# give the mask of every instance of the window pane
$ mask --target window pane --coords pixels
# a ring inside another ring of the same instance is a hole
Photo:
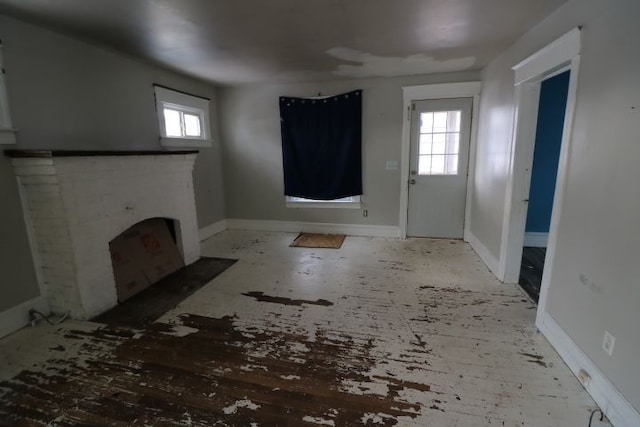
[[[418,174],[421,175],[429,175],[431,170],[431,156],[429,155],[421,155],[420,157],[419,155],[418,166]]]
[[[443,155],[433,155],[435,156],[431,156],[431,174],[434,175],[440,174],[444,174],[445,170],[445,156]]]
[[[432,144],[433,138],[432,134],[422,134],[420,135],[420,139],[419,154],[422,155],[431,154],[432,150]]]
[[[447,112],[435,112],[434,115],[434,119],[433,132],[445,132],[447,129]]]
[[[448,112],[447,123],[447,131],[450,132],[459,132],[460,130],[460,123],[461,111],[450,111]]]
[[[445,154],[445,146],[446,134],[433,134],[433,154]]]
[[[448,133],[450,134],[446,134],[446,145],[445,154],[459,154],[459,133]]]
[[[180,116],[181,114],[179,111],[166,108],[164,110],[165,129],[167,137],[179,137],[183,136],[182,131],[181,120]]]
[[[421,113],[420,117],[421,121],[421,125],[420,132],[423,133],[429,133],[433,132],[433,113]]]
[[[184,117],[185,133],[186,136],[200,137],[201,135],[200,116],[196,115],[184,113],[183,116]]]
[[[446,169],[445,173],[448,175],[457,175],[458,171],[458,164],[459,156],[457,155],[450,155],[446,156],[446,163],[445,165]]]

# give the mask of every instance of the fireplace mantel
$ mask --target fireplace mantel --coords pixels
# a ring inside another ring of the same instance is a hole
[[[186,265],[196,261],[200,255],[200,249],[192,173],[197,151],[79,151],[57,150],[5,150],[5,155],[10,157],[18,182],[35,264],[42,293],[52,311],[58,313],[70,312],[73,318],[89,319],[117,305],[116,291],[109,249],[109,241],[132,225],[149,218],[159,217],[173,220],[178,247]]]
[[[63,157],[88,157],[111,156],[134,156],[157,155],[169,155],[192,154],[197,154],[199,150],[60,150],[16,149],[3,150],[5,155],[12,158],[40,158]]]

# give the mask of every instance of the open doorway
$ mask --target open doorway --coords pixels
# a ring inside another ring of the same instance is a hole
[[[535,141],[527,210],[523,251],[518,283],[534,301],[538,302],[542,280],[556,184],[570,76],[570,71],[566,70],[541,82]]]
[[[562,215],[569,164],[569,157],[573,115],[575,107],[580,56],[581,32],[579,28],[575,28],[514,66],[515,111],[514,116],[514,130],[509,174],[507,184],[498,270],[497,278],[506,283],[518,283],[520,275],[524,242],[534,150],[541,88],[543,82],[566,71],[570,71],[567,97],[553,204],[543,271],[539,294],[536,326],[546,317],[546,300],[551,281],[558,235],[559,219]]]

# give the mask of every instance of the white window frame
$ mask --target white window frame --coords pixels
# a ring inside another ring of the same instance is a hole
[[[289,208],[333,208],[356,209],[361,209],[361,196],[359,195],[354,196],[331,200],[317,200],[307,199],[289,196],[285,196],[286,200],[286,206]]]
[[[159,127],[161,145],[167,147],[211,147],[212,143],[210,125],[210,100],[206,98],[200,97],[169,89],[159,85],[154,85],[154,89]],[[168,136],[166,132],[164,113],[165,108],[179,111],[183,113],[200,116],[201,136],[184,136],[178,137]]]
[[[0,42],[0,145],[11,144],[16,144],[16,135],[17,130],[13,128],[13,127],[10,115],[8,97],[7,93],[3,58],[2,45]]]

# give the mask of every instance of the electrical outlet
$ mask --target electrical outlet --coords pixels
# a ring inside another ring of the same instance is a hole
[[[604,351],[608,353],[611,357],[614,348],[615,342],[615,338],[612,334],[607,331],[605,331],[605,333],[603,343],[603,347]]]
[[[361,212],[363,213],[363,217],[368,217],[368,210],[365,209]]]

